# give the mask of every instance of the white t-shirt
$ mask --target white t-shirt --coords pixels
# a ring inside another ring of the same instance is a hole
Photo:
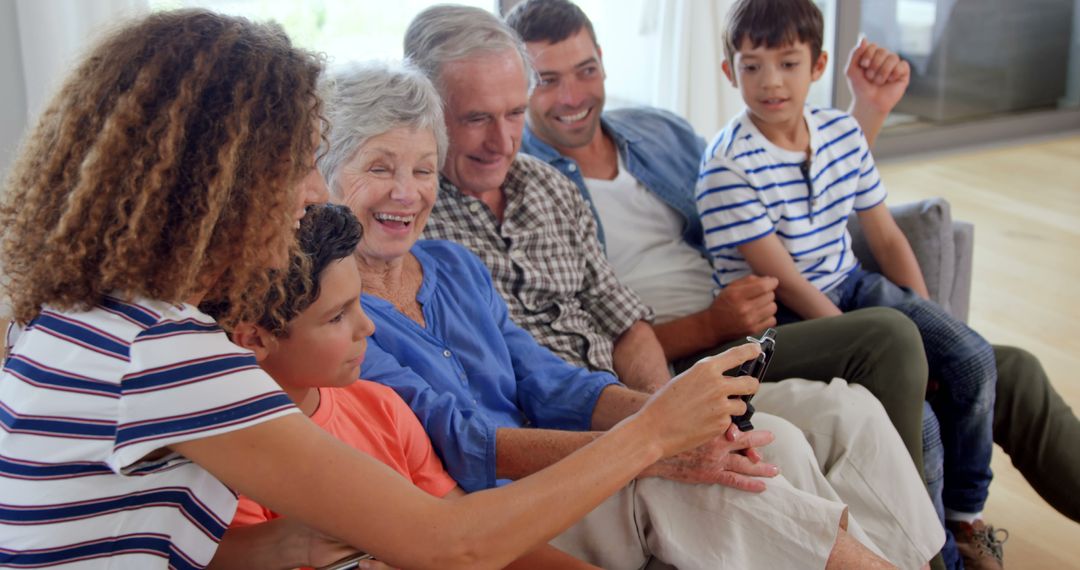
[[[141,300],[127,302],[109,298],[85,313],[46,309],[25,328],[9,335],[10,354],[0,380],[0,566],[77,566],[81,568],[201,568],[209,562],[236,509],[236,495],[199,466],[174,453],[147,462],[144,457],[171,444],[236,430],[298,411],[285,394],[258,367],[251,352],[233,345],[211,318],[191,306]]]
[[[649,191],[625,169],[620,155],[618,165],[618,175],[612,180],[584,178],[602,223],[606,240],[607,256],[620,282],[630,287],[654,310],[658,324],[706,309],[713,299],[712,269],[707,259],[682,240],[683,222],[679,214]]]

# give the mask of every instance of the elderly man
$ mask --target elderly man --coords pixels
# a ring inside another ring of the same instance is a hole
[[[747,277],[712,295],[711,269],[703,255],[703,238],[692,196],[705,143],[682,118],[648,107],[604,111],[604,74],[602,55],[590,20],[568,0],[524,0],[506,18],[524,40],[540,81],[531,95],[522,151],[546,161],[572,179],[597,215],[597,227],[617,276],[657,311],[656,333],[667,357],[677,371],[728,342],[772,325],[776,307],[773,300],[774,278]],[[926,377],[925,356],[918,334],[887,308],[779,327],[781,340],[765,381],[796,375],[826,381],[838,376],[865,386],[881,400],[917,463],[921,461],[920,405]],[[1080,522],[1080,450],[1069,443],[1080,439],[1080,422],[1050,384],[1042,366],[1032,354],[1014,347],[995,346],[998,375],[993,436],[1037,491],[1061,513]],[[854,51],[846,70],[855,98],[852,111],[871,143],[907,86],[907,65],[888,52],[864,45]],[[628,175],[624,199],[617,199],[610,189],[620,173]]]
[[[564,348],[540,335],[539,339],[559,354],[580,349],[612,362],[612,339],[619,336],[623,354],[614,366],[589,366],[633,379],[650,378],[634,386],[649,389],[668,381],[671,376],[647,321],[650,313],[633,292],[618,283],[603,256],[589,209],[572,183],[553,169],[533,159],[517,154],[525,119],[529,77],[523,47],[510,30],[482,10],[442,5],[420,14],[410,26],[405,43],[405,54],[430,76],[444,98],[450,143],[440,183],[440,195],[424,235],[458,241],[475,251],[492,271],[495,286],[507,301],[513,318],[536,336],[538,326],[566,331]],[[933,533],[933,513],[901,442],[873,397],[840,384],[815,395],[822,409],[849,416],[850,425],[862,432],[875,448],[913,492],[907,508],[917,511],[932,535],[925,539],[905,532],[901,542],[910,553],[904,564],[923,563],[941,542]],[[577,534],[561,537],[558,546],[607,567],[609,561],[597,558],[595,533],[620,528],[617,521],[647,530],[624,535],[645,541],[624,551],[633,556],[655,551],[663,533],[678,527],[679,543],[699,545],[708,541],[713,531],[689,534],[678,522],[694,511],[716,523],[724,517],[712,513],[715,503],[697,496],[726,492],[718,485],[691,486],[664,484],[675,493],[651,505],[675,509],[659,528],[645,520],[634,522],[625,505],[595,521],[586,520]],[[544,430],[500,429],[495,442],[499,477],[525,474],[575,450],[583,441],[574,434]],[[651,470],[650,474],[678,481],[746,485],[748,466],[730,445],[713,445]],[[802,487],[830,497],[836,496],[808,452],[801,432],[786,423],[762,414],[755,416],[762,425],[781,432],[775,457],[788,474],[797,475]],[[436,401],[413,406],[423,423]],[[645,479],[635,491],[641,508],[641,488],[651,489],[656,479]],[[465,418],[476,412],[470,402],[461,402]],[[679,505],[710,505],[704,514]],[[444,458],[468,455],[456,450],[441,450]],[[716,567],[702,559],[690,566]],[[862,488],[872,491],[872,481],[862,481]],[[876,504],[866,509],[889,510],[885,505]],[[600,415],[604,399],[599,399],[596,414]],[[768,503],[770,491],[760,496]],[[691,499],[674,496],[691,493]]]

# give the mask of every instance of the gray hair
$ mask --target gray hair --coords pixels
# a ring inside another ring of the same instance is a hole
[[[404,52],[432,81],[440,92],[445,96],[445,85],[440,81],[443,65],[479,54],[498,54],[509,50],[517,53],[521,59],[530,91],[535,83],[534,73],[525,46],[515,31],[490,12],[480,8],[457,5],[443,4],[430,7],[418,14],[409,25],[404,38]]]
[[[417,67],[407,61],[399,64],[380,62],[352,63],[330,73],[325,87],[326,117],[331,126],[328,138],[328,146],[318,162],[332,195],[339,196],[336,179],[341,167],[370,139],[400,127],[431,130],[435,137],[440,171],[444,164],[448,143],[441,98],[432,84]]]

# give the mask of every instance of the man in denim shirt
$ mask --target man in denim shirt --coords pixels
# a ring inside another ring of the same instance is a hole
[[[589,19],[575,6],[567,1],[525,0],[506,17],[525,42],[540,81],[532,93],[521,150],[551,164],[574,181],[595,212],[597,231],[620,281],[634,289],[656,312],[655,332],[676,371],[748,334],[756,334],[775,323],[774,278],[751,276],[726,287],[715,297],[693,194],[705,141],[679,116],[654,108],[630,108],[603,112],[604,94],[602,55]],[[864,386],[880,399],[918,466],[922,464],[923,397],[926,385],[925,355],[917,331],[891,309],[870,309],[832,318],[781,326],[776,352],[764,381],[773,381],[794,376],[824,381],[838,376]],[[1050,384],[1036,357],[1016,347],[994,346],[999,374],[993,435],[1040,494],[1065,515],[1080,522],[1080,497],[1074,485],[1080,475],[1080,451],[1059,444],[1080,438],[1080,423]],[[846,72],[855,97],[851,111],[872,143],[890,110],[902,96],[908,81],[907,65],[887,51],[864,43],[853,53]],[[620,176],[629,176],[635,190],[616,199],[605,197],[606,187]]]

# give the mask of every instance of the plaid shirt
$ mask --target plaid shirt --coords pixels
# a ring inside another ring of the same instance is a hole
[[[517,154],[502,188],[507,199],[502,225],[482,202],[461,192],[445,178],[440,178],[440,194],[425,229],[425,238],[457,241],[477,254],[491,271],[495,286],[509,306],[511,318],[542,344],[567,361],[582,367],[613,372],[613,341],[637,320],[652,318],[652,312],[633,291],[618,282],[599,244],[595,221],[589,207],[574,184],[551,166],[529,156]]]

